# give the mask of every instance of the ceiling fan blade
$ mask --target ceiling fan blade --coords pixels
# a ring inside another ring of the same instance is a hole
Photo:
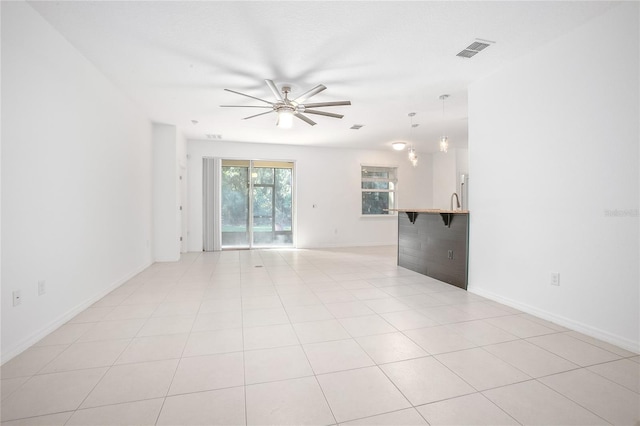
[[[328,107],[329,106],[340,106],[351,105],[351,101],[334,101],[336,102],[332,102],[314,103],[304,104],[304,107],[307,108]]]
[[[277,100],[279,101],[283,101],[282,95],[281,94],[272,80],[266,79],[265,81]]]
[[[269,111],[257,114],[243,118],[243,120],[245,120],[249,119],[263,115],[265,115],[276,111],[272,110],[270,111]]]
[[[300,113],[295,113],[294,116],[304,121],[312,126],[314,126],[316,123],[307,117],[303,115]]]
[[[270,106],[264,106],[246,105],[220,105],[220,107],[230,107],[249,108],[273,108]]]
[[[229,89],[223,89],[226,91],[233,93],[250,98],[266,103],[270,104],[271,105],[275,105],[272,102],[249,95],[239,92]]]
[[[317,94],[326,89],[326,86],[325,86],[321,84],[317,86],[304,93],[292,101],[299,104],[300,104],[304,102],[307,99]]]
[[[344,117],[343,115],[332,113],[321,111],[320,111],[305,109],[305,111],[303,112],[313,114],[326,116],[334,118],[338,118],[340,119]]]

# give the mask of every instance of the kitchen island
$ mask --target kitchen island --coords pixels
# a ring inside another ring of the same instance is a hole
[[[469,212],[460,210],[418,209],[389,209],[398,212],[398,265],[411,270],[440,280],[466,290],[468,282],[468,246]]]

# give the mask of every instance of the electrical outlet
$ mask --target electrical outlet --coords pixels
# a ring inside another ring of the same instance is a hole
[[[560,273],[556,272],[552,272],[551,275],[550,280],[550,284],[554,286],[560,286]]]
[[[15,292],[14,290],[12,294],[13,298],[13,306],[15,307],[21,304],[21,292],[20,290],[16,290]]]
[[[45,280],[42,280],[38,281],[38,296],[41,296],[45,294],[46,292],[46,282]]]

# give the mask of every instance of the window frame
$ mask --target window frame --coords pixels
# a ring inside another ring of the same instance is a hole
[[[365,192],[369,193],[373,192],[386,193],[392,193],[393,205],[388,206],[389,209],[396,209],[398,204],[397,194],[398,184],[398,166],[394,165],[364,164],[360,164],[360,217],[393,217],[397,216],[397,211],[388,211],[388,213],[375,213],[369,214],[363,212],[363,195]],[[387,169],[390,175],[394,175],[386,179],[384,178],[367,178],[363,177],[363,173],[368,168]],[[365,182],[388,182],[393,185],[393,189],[371,189],[363,188]]]

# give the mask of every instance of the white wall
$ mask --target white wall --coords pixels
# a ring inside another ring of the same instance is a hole
[[[640,347],[639,270],[639,79],[639,3],[623,3],[606,14],[536,51],[489,77],[469,86],[469,140],[471,191],[469,290],[513,305],[586,333],[637,351]],[[560,287],[550,286],[550,272],[560,272]],[[616,210],[624,216],[608,217],[607,212]]]
[[[6,361],[95,301],[107,292],[150,264],[151,214],[151,126],[147,118],[61,36],[24,2],[2,2],[2,167],[2,360]],[[12,293],[15,289],[22,292],[22,305],[12,308]],[[37,296],[38,280],[46,280],[46,294]]]
[[[433,205],[433,166],[430,161],[426,161],[429,156],[424,154],[420,154],[420,159],[417,166],[413,167],[409,161],[406,152],[404,151],[398,153],[394,153],[398,158],[396,164],[399,164],[399,177],[400,185],[398,205],[399,208],[431,208]]]
[[[440,209],[450,209],[451,205],[451,197],[454,192],[460,193],[457,185],[458,179],[457,175],[458,169],[458,149],[449,149],[448,153],[438,152],[431,154],[433,174],[433,208]]]
[[[182,210],[178,210],[177,221],[177,226],[179,230],[179,236],[183,238],[179,245],[179,251],[183,253],[187,252],[188,242],[188,181],[187,158],[187,139],[178,131],[176,149],[176,164],[178,180],[177,185],[177,204],[182,207]]]
[[[462,209],[469,210],[468,195],[468,189],[470,184],[469,173],[469,158],[468,149],[456,149],[456,191],[459,196]],[[462,181],[461,175],[466,175],[465,186],[461,185]]]
[[[153,255],[155,261],[179,261],[180,254],[181,216],[179,208],[181,200],[180,163],[186,163],[180,159],[185,157],[185,141],[178,133],[175,126],[167,124],[153,123],[153,234]]]
[[[419,207],[431,205],[431,171],[427,164],[413,168],[407,159],[405,152],[342,149],[319,148],[284,145],[200,141],[190,140],[188,144],[189,202],[189,251],[202,251],[202,157],[287,160],[296,161],[297,247],[302,248],[315,247],[380,245],[397,243],[397,217],[361,217],[360,164],[399,166],[398,202],[400,207]]]

